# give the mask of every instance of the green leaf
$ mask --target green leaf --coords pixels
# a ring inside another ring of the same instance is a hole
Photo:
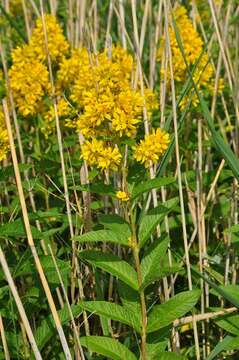
[[[225,142],[221,136],[215,129],[213,124],[213,120],[207,105],[201,94],[197,90],[200,103],[201,107],[204,117],[207,121],[207,123],[212,135],[212,139],[217,149],[222,155],[229,166],[236,177],[238,180],[239,178],[239,160],[231,149],[229,145]]]
[[[219,318],[213,320],[217,325],[218,326],[230,333],[235,335],[239,336],[239,315],[231,314],[226,314]]]
[[[197,302],[200,295],[200,290],[194,290],[182,292],[176,295],[172,298],[166,302],[160,305],[155,305],[149,315],[148,320],[148,325],[147,332],[149,333],[155,331],[168,325],[172,323],[175,319],[184,315],[192,309]]]
[[[143,215],[139,225],[138,238],[139,236],[139,246],[142,247],[150,237],[156,229],[157,226],[171,210],[173,210],[176,205],[178,202],[178,198],[167,200],[164,204],[157,207],[148,211],[147,214]]]
[[[93,314],[94,313],[98,315],[107,317],[109,319],[115,320],[123,323],[128,325],[132,327],[138,332],[140,332],[140,317],[139,319],[140,314],[136,314],[127,309],[122,306],[117,304],[104,301],[81,301],[80,304],[82,308],[92,313]]]
[[[98,270],[95,270],[95,283],[96,295],[96,299],[94,299],[100,301],[104,300],[104,295],[105,289],[108,284],[106,280],[106,282],[102,281],[102,272]],[[109,322],[107,318],[102,316],[100,316],[100,321],[103,334],[103,336],[110,336],[110,331]]]
[[[152,244],[148,250],[147,254],[143,257],[141,264],[142,280],[142,288],[144,288],[149,284],[157,279],[159,279],[161,274],[162,274],[161,270],[163,265],[163,261],[165,260],[165,256],[167,249],[169,241],[169,240],[168,236],[161,241],[158,239]]]
[[[51,338],[52,336],[56,334],[57,331],[55,327],[55,323],[53,319],[52,314],[44,319],[38,327],[35,333],[35,338],[38,346],[40,350],[44,348],[44,347]],[[63,325],[67,324],[70,320],[70,316],[69,311],[66,305],[65,306],[65,307],[58,312],[58,314],[62,324]],[[80,315],[82,311],[82,307],[79,305],[72,305],[71,308],[74,318],[79,316]]]
[[[137,198],[138,196],[155,188],[159,188],[163,186],[166,186],[175,182],[175,178],[171,177],[164,177],[162,178],[157,178],[145,181],[145,182],[138,184],[135,186],[134,187],[131,194],[131,199],[133,200]]]
[[[125,237],[125,234],[108,230],[98,230],[96,231],[91,231],[80,236],[76,236],[71,239],[74,241],[78,241],[82,243],[89,242],[107,242],[114,243],[126,246],[130,245],[127,235]]]
[[[226,336],[223,340],[218,342],[218,343],[212,351],[207,358],[207,360],[213,360],[219,353],[223,351],[227,351],[234,350],[239,348],[239,337]]]
[[[158,360],[159,358],[159,354],[164,351],[168,343],[168,340],[164,340],[157,343],[153,343],[151,344],[147,343],[146,345],[147,359],[150,360]]]
[[[110,184],[108,185],[102,182],[97,182],[99,183],[91,184],[90,187],[90,192],[95,193],[102,195],[115,196],[115,191],[114,187]]]
[[[86,337],[81,337],[80,340],[81,345],[87,347],[90,351],[95,352],[113,360],[120,360],[124,359],[131,360],[137,360],[135,356],[127,347],[122,344],[117,340],[106,337],[100,336],[84,336]]]
[[[22,220],[23,219],[17,219],[17,220],[4,224],[0,226],[0,237],[22,237],[26,238],[26,233],[24,224]],[[32,232],[33,238],[37,239],[41,239],[42,235],[40,231],[36,228],[33,226],[31,226],[31,230]]]
[[[45,273],[48,279],[51,284],[59,284],[59,278],[57,274],[55,266],[51,256],[43,255],[41,257],[40,255],[40,260],[43,267]],[[32,258],[25,260],[20,266],[16,268],[14,273],[14,278],[20,276],[37,273],[36,272],[35,263],[33,259]],[[58,259],[56,259],[57,265],[58,267],[64,282],[67,280],[70,272],[71,268],[69,261]]]
[[[100,215],[99,218],[99,223],[103,225],[104,225],[105,229],[124,234],[124,236],[128,238],[131,236],[131,232],[129,224],[121,217],[119,215],[113,214],[114,215],[109,214],[111,215]]]
[[[157,359],[164,360],[185,360],[187,359],[183,356],[172,352],[160,352],[162,353],[158,353],[158,355]],[[154,359],[156,360],[156,358]]]
[[[134,289],[138,291],[138,286],[137,275],[136,271],[125,261],[113,254],[107,253],[102,253],[101,251],[87,250],[79,253],[80,258],[85,260],[91,264],[117,277],[124,282]]]
[[[140,313],[141,309],[140,304],[140,300],[139,293],[124,283],[120,281],[119,280],[117,288],[120,296],[120,298],[124,308],[128,308],[131,311],[135,313]]]
[[[239,294],[239,286],[237,285],[218,286],[212,281],[209,278],[206,274],[201,274],[196,268],[191,266],[191,270],[200,277],[206,282],[220,295],[227,300],[232,304],[238,308],[239,308],[239,302],[238,298]]]

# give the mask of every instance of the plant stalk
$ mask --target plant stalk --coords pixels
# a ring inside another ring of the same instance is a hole
[[[136,228],[134,220],[134,216],[131,211],[130,217],[131,223],[132,236],[133,252],[138,281],[139,291],[140,300],[141,312],[141,356],[142,360],[147,360],[146,347],[146,341],[147,319],[147,311],[145,297],[144,291],[142,288],[142,274],[140,265],[139,248],[137,239]]]

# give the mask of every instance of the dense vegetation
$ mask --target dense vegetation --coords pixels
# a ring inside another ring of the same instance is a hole
[[[239,359],[239,325],[238,246],[239,240],[238,199],[239,162],[238,158],[239,82],[239,4],[237,0],[174,1],[160,0],[48,0],[2,0],[0,7],[0,319],[0,359],[99,359],[128,360]]]

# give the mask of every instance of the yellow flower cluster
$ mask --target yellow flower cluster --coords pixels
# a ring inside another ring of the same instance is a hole
[[[60,118],[64,120],[65,127],[74,128],[84,136],[85,142],[81,147],[82,159],[86,160],[90,166],[95,166],[103,171],[108,169],[117,172],[122,159],[119,146],[121,138],[134,138],[142,121],[142,114],[145,106],[149,115],[159,106],[155,94],[149,89],[145,89],[144,98],[137,87],[133,88],[133,75],[136,67],[132,56],[120,46],[116,46],[96,54],[89,52],[86,48],[75,49],[70,52],[68,44],[59,25],[54,17],[50,15],[45,15],[46,26],[48,38],[48,47],[56,79],[56,87],[58,98],[57,110]],[[55,112],[53,106],[49,106],[46,100],[50,93],[49,75],[47,67],[45,41],[42,20],[38,19],[32,33],[29,44],[16,48],[12,53],[13,64],[9,72],[9,76],[16,104],[19,111],[23,116],[38,114],[42,115],[43,123],[40,129],[47,139],[54,131],[55,125]],[[151,159],[149,153],[153,151],[155,156],[151,156],[154,163],[159,159],[168,143],[167,136],[158,129],[155,133],[147,136],[135,149],[135,159],[148,166]],[[143,147],[147,146],[150,144],[145,155]]]
[[[69,45],[64,36],[62,30],[55,17],[51,15],[47,14],[45,16],[45,20],[47,36],[47,42],[49,54],[52,61],[60,61],[66,55],[69,48]],[[35,57],[39,60],[46,60],[46,49],[45,38],[43,28],[42,19],[38,18],[36,22],[36,26],[33,30],[29,45],[33,51]]]
[[[61,92],[62,90],[70,92],[72,91],[72,86],[77,79],[82,86],[81,91],[83,91],[86,79],[84,78],[86,74],[88,78],[89,74],[86,73],[89,71],[89,56],[88,52],[86,48],[76,49],[72,50],[70,58],[64,57],[59,65],[59,69],[57,73],[57,81],[56,85],[58,92]]]
[[[0,161],[4,160],[6,157],[7,153],[9,149],[9,145],[8,138],[7,130],[5,126],[5,124],[4,115],[2,107],[0,107]]]
[[[28,45],[24,45],[23,47],[19,47],[12,51],[13,64],[9,72],[9,78],[15,101],[20,113],[24,116],[33,115],[37,113],[42,104],[42,100],[45,93],[49,91],[50,87],[48,70],[44,64],[32,55],[32,52]]]
[[[96,135],[102,130],[120,137],[125,136],[131,137],[136,134],[137,124],[140,123],[144,101],[139,91],[132,89],[131,82],[131,74],[134,66],[132,56],[118,46],[113,46],[110,59],[107,50],[97,55],[89,54],[86,49],[80,49],[73,51],[72,56],[68,59],[63,60],[57,75],[58,81],[58,89],[62,89],[62,86],[68,88],[70,98],[81,113],[77,125],[79,131],[86,137],[91,137]],[[154,94],[148,89],[146,100],[149,110],[151,110],[157,107]]]
[[[79,115],[76,121],[77,130],[88,140],[82,147],[82,158],[87,161],[90,166],[96,166],[103,170],[107,168],[116,171],[121,159],[121,155],[118,148],[109,146],[100,139],[104,136],[110,139],[110,143],[118,142],[119,138],[126,137],[131,138],[135,137],[138,127],[142,121],[142,117],[143,107],[146,106],[149,113],[158,106],[156,97],[152,91],[147,88],[145,92],[145,98],[142,97],[139,90],[132,88],[132,73],[135,66],[131,55],[119,46],[113,46],[110,52],[107,50],[97,54],[91,54],[85,49],[79,49],[72,51],[71,58],[64,58],[57,73],[57,88],[58,92],[64,91],[77,109]]]
[[[196,63],[196,69],[193,75],[193,79],[199,89],[206,88],[210,93],[214,86],[213,78],[214,72],[207,53],[205,53],[201,56],[203,52],[203,42],[199,34],[194,27],[192,22],[187,14],[186,8],[182,6],[178,6],[174,11],[173,15],[179,31],[184,53],[184,57],[183,55],[177,41],[174,28],[170,27],[169,29],[170,43],[172,54],[174,77],[175,81],[182,84],[187,78],[187,68],[185,63],[185,59],[188,66],[192,68]],[[159,50],[159,60],[162,57],[164,49],[164,41],[163,41]],[[193,106],[198,106],[198,100],[196,95],[193,95],[192,102]],[[182,109],[186,105],[187,99],[183,99],[180,105]],[[167,78],[169,84],[170,76],[170,71],[168,67],[167,72]],[[221,80],[219,88],[219,92],[223,88]],[[161,71],[161,75],[164,76],[164,71],[162,67]]]
[[[133,148],[134,152],[133,156],[135,160],[143,164],[144,164],[145,167],[149,167],[151,163],[156,164],[165,152],[167,149],[170,141],[169,136],[169,134],[163,131],[159,128],[157,129],[150,134],[145,136],[144,140],[141,140],[140,143]]]
[[[98,140],[94,138],[90,141],[86,141],[81,147],[82,154],[81,157],[91,166],[95,166],[101,170],[112,169],[110,170],[117,171],[118,167],[121,161],[122,157],[117,146],[113,147],[107,145],[103,140]]]
[[[71,86],[70,98],[74,103],[76,107],[80,110],[81,114],[77,123],[78,130],[86,137],[90,137],[105,133],[121,137],[126,136],[131,137],[135,136],[137,129],[137,125],[142,121],[142,111],[144,104],[144,100],[138,90],[133,90],[131,84],[131,75],[133,67],[133,61],[132,56],[118,46],[112,48],[111,59],[106,51],[96,55],[88,54],[82,48],[78,52],[74,52],[71,58],[63,62],[58,74],[59,83],[64,83],[68,82]],[[152,93],[148,93],[148,98],[153,97]]]
[[[46,64],[46,49],[42,23],[40,17],[37,21],[28,45],[24,45],[13,50],[12,53],[13,65],[9,71],[9,75],[11,86],[16,104],[20,112],[23,116],[34,115],[42,108],[44,95],[48,93],[50,89],[49,76]],[[45,15],[45,19],[47,32],[49,53],[52,61],[60,61],[67,53],[69,46],[65,38],[61,29],[54,16],[49,15]]]
[[[44,116],[44,122],[42,127],[41,128],[42,133],[44,134],[45,138],[47,138],[52,134],[55,127],[55,112],[53,104]],[[57,113],[60,118],[64,117],[66,122],[71,122],[69,118],[69,117],[71,113],[71,109],[69,103],[63,98],[62,98],[58,100],[57,105]]]

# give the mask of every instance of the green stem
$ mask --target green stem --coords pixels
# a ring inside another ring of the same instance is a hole
[[[142,360],[146,360],[147,359],[146,348],[146,340],[147,318],[147,311],[145,297],[144,291],[142,288],[142,274],[140,265],[139,250],[137,238],[136,229],[134,219],[134,217],[131,210],[131,223],[132,235],[133,253],[135,264],[137,274],[139,290],[140,299],[141,311],[141,352]]]

